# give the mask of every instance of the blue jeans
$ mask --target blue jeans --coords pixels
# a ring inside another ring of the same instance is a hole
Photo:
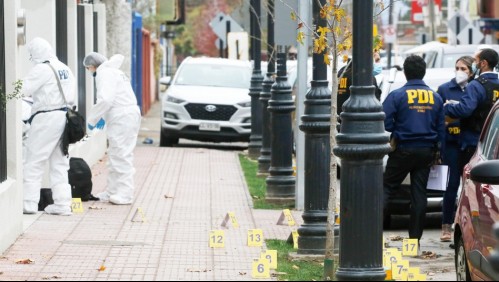
[[[460,183],[461,176],[460,171],[459,162],[460,146],[456,143],[452,142],[450,143],[446,143],[444,158],[445,163],[449,168],[449,179],[448,183],[447,188],[444,194],[442,210],[442,224],[453,224],[455,215],[456,202],[457,194]]]

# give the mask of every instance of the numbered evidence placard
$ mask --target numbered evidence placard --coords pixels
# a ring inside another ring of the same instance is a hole
[[[269,262],[268,260],[264,258],[259,258],[261,259],[254,260],[252,266],[252,278],[261,279],[265,279],[270,278],[270,267]]]
[[[392,263],[398,262],[402,260],[402,253],[396,248],[387,248],[384,250],[383,257],[383,264],[384,268],[388,269],[392,269]]]
[[[261,255],[260,259],[266,259],[269,263],[269,268],[272,269],[277,269],[277,250],[266,250],[266,251],[261,253]]]
[[[248,232],[247,238],[248,246],[253,247],[259,247],[263,245],[264,238],[263,237],[263,231],[260,229],[249,229]]]
[[[409,270],[409,261],[405,260],[404,260],[393,263],[392,264],[392,279],[402,281],[407,281]]]
[[[284,220],[286,220],[288,226],[295,226],[296,224],[296,223],[289,209],[284,209],[281,214],[278,220],[277,225],[284,225]]]
[[[225,246],[225,238],[224,231],[222,230],[211,230],[209,234],[209,247],[212,248],[224,248]]]
[[[223,227],[228,228],[228,222],[230,221],[233,227],[235,228],[239,228],[239,224],[236,217],[234,212],[228,212],[225,217],[221,225]]]
[[[402,255],[404,256],[408,256],[413,257],[418,256],[418,239],[405,239],[403,240]]]
[[[407,281],[427,281],[427,275],[425,274],[421,274],[420,272],[420,268],[409,268],[407,279]]]
[[[293,230],[295,231],[292,231],[293,245],[294,249],[298,249],[298,241],[299,235],[297,230]]]
[[[82,198],[72,198],[71,208],[73,213],[82,213],[84,212],[83,205],[81,199]]]

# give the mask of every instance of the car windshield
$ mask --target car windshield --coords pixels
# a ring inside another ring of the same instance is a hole
[[[454,53],[450,54],[445,54],[445,56],[443,56],[443,68],[454,68],[457,60],[461,57],[466,56],[471,56],[474,54],[462,53]]]
[[[203,64],[186,64],[180,71],[176,80],[175,84],[179,85],[202,86],[237,88],[243,88],[248,89],[250,85],[251,75],[251,69],[246,67],[238,66],[204,64]]]

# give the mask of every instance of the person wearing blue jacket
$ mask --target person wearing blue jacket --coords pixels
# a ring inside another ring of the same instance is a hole
[[[494,49],[486,48],[475,53],[473,67],[474,74],[479,74],[479,77],[469,83],[464,94],[459,101],[459,103],[451,103],[447,102],[444,107],[446,116],[456,119],[461,119],[460,152],[459,160],[460,174],[462,174],[464,166],[468,163],[475,152],[478,143],[482,128],[489,112],[493,105],[495,97],[491,93],[486,90],[482,82],[487,81],[493,84],[499,84],[498,74],[493,72],[495,67],[499,61],[499,55]]]
[[[452,239],[452,225],[454,221],[457,193],[459,188],[461,175],[458,163],[460,151],[460,123],[458,119],[447,124],[446,139],[444,157],[445,163],[449,168],[449,179],[444,196],[442,210],[442,233],[440,239],[443,242],[450,242]],[[459,101],[464,94],[468,82],[472,80],[473,76],[472,66],[474,58],[470,56],[463,56],[458,59],[455,64],[456,76],[448,82],[441,85],[437,91],[441,96],[444,102],[454,102]]]
[[[427,200],[426,189],[432,164],[437,158],[439,151],[444,147],[445,137],[445,118],[443,108],[443,100],[436,92],[428,87],[423,80],[426,73],[426,63],[420,56],[411,55],[406,58],[403,66],[407,82],[404,86],[390,93],[383,103],[383,108],[386,115],[385,120],[385,130],[391,132],[392,145],[394,149],[389,155],[384,176],[384,209],[386,213],[388,204],[396,193],[404,179],[410,172],[411,184],[411,198],[409,234],[410,239],[421,239],[423,232],[426,214]]]

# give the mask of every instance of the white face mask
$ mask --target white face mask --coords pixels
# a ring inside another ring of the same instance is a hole
[[[456,82],[459,84],[461,84],[467,81],[469,76],[465,72],[461,71],[457,71],[456,74]]]

